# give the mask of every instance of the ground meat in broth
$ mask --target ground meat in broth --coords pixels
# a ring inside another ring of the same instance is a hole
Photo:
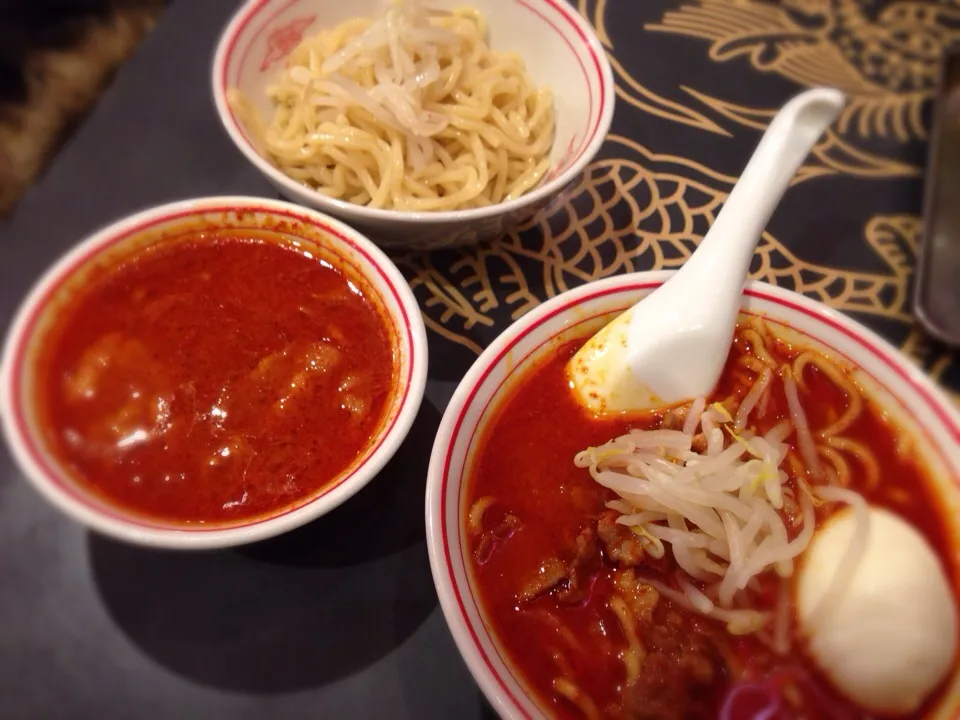
[[[598,522],[597,529],[598,536],[603,545],[606,558],[613,563],[622,567],[637,567],[643,562],[645,554],[639,539],[631,530],[623,525],[616,523],[617,514],[611,511],[603,514]]]
[[[684,617],[666,603],[660,603],[653,612],[650,621],[642,625],[641,636],[647,654],[643,662],[643,669],[636,681],[624,688],[624,715],[631,720],[692,720],[704,717],[714,701],[716,687],[724,672],[723,663],[711,641],[710,635],[713,629],[702,628],[688,617]]]
[[[518,593],[520,602],[529,603],[546,594],[555,591],[555,597],[558,602],[564,604],[577,604],[584,600],[589,589],[590,580],[601,567],[601,555],[596,532],[592,526],[586,526],[579,532],[564,561],[557,557],[548,558],[541,563],[535,574],[525,582]]]

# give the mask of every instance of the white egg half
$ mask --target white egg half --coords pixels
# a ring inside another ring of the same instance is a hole
[[[568,363],[568,374],[575,394],[586,408],[595,413],[626,411],[662,407],[667,404],[653,393],[647,385],[639,380],[631,367],[628,350],[634,308],[630,308],[612,321],[588,340]]]
[[[850,544],[856,525],[855,514],[848,509],[834,515],[815,535],[808,548],[797,580],[797,606],[801,630],[808,641],[810,654],[842,694],[866,708],[883,713],[906,713],[916,710],[951,668],[957,649],[958,620],[955,600],[940,560],[922,535],[906,522],[887,510],[872,507],[869,511],[869,537],[861,560],[840,594],[835,594],[828,605],[814,614]]]

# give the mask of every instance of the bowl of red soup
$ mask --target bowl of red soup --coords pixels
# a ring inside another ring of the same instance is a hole
[[[430,462],[425,515],[433,574],[444,614],[464,660],[488,700],[503,718],[956,718],[960,709],[957,600],[960,533],[954,519],[960,506],[960,416],[945,395],[893,347],[850,318],[801,296],[763,283],[747,284],[734,342],[722,377],[713,394],[649,413],[592,415],[579,404],[571,389],[566,366],[579,347],[604,324],[665,281],[670,273],[640,273],[593,283],[556,297],[517,321],[482,354],[460,385],[443,419]]]
[[[341,223],[310,210],[264,199],[224,197],[174,203],[139,213],[91,235],[61,259],[37,282],[13,320],[4,350],[0,387],[0,407],[6,439],[25,477],[53,504],[90,528],[125,541],[168,548],[213,548],[250,542],[288,531],[330,511],[368,483],[395,452],[412,425],[424,392],[427,361],[425,330],[414,298],[394,265],[370,241]]]

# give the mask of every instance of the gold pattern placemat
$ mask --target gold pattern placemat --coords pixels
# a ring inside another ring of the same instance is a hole
[[[571,0],[596,29],[614,68],[618,103],[610,138],[582,178],[559,203],[517,231],[494,243],[462,250],[393,255],[419,297],[431,335],[432,357],[458,378],[473,357],[511,322],[542,301],[580,283],[622,272],[677,267],[688,257],[713,221],[767,124],[781,104],[806,87],[831,84],[848,94],[848,106],[802,167],[762,239],[753,266],[752,277],[800,292],[854,316],[906,351],[960,402],[960,369],[953,352],[929,340],[914,323],[911,308],[912,278],[921,230],[919,214],[930,111],[943,47],[960,40],[960,0],[895,1],[859,0]]]

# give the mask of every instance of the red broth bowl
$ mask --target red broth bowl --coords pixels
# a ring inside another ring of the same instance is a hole
[[[415,300],[399,271],[374,244],[347,226],[311,210],[265,199],[217,197],[165,205],[128,217],[88,237],[54,265],[34,286],[12,322],[0,367],[0,414],[6,439],[24,476],[55,506],[88,527],[121,540],[158,547],[193,549],[231,546],[263,539],[298,527],[332,510],[370,482],[395,452],[409,430],[423,396],[427,364],[425,329]]]
[[[669,271],[623,275],[588,284],[555,297],[519,319],[483,352],[458,387],[442,419],[429,464],[425,512],[432,572],[446,622],[476,682],[499,715],[510,720],[545,717],[583,717],[574,705],[549,689],[545,672],[550,648],[586,647],[585,653],[565,656],[582,688],[624,672],[620,659],[592,651],[601,644],[577,634],[603,579],[592,583],[582,604],[554,605],[551,598],[538,598],[529,612],[557,619],[571,607],[566,626],[544,623],[541,629],[504,615],[521,611],[516,593],[507,601],[514,578],[511,568],[531,549],[559,539],[553,519],[573,516],[559,496],[576,506],[581,488],[571,480],[577,448],[570,448],[571,413],[543,412],[566,389],[560,381],[545,389],[531,379],[570,348],[568,342],[587,337],[671,277]],[[798,294],[763,283],[747,283],[741,305],[745,316],[761,316],[778,338],[826,356],[849,370],[849,376],[913,449],[924,465],[924,496],[936,500],[937,528],[923,528],[938,539],[937,549],[956,598],[960,587],[960,528],[954,520],[960,507],[960,415],[947,397],[897,349],[846,316]],[[769,712],[783,699],[777,687],[785,682],[802,682],[813,701],[837,707],[824,679],[811,679],[809,662],[800,662],[727,689],[717,703],[718,717],[792,717]],[[501,488],[509,495],[499,510],[480,510],[481,536],[470,514],[485,498],[475,501],[478,466],[490,467],[489,449],[505,450],[494,457]],[[960,673],[955,659],[949,675],[914,717],[960,718]],[[493,534],[493,553],[514,553],[493,563],[489,554],[481,557],[488,532]],[[522,427],[544,426],[539,443]],[[543,452],[541,467],[529,458]],[[501,413],[509,409],[517,413],[506,420]],[[833,717],[860,717],[858,711]],[[517,397],[528,401],[525,407],[516,406]],[[542,533],[535,525],[550,527]]]

